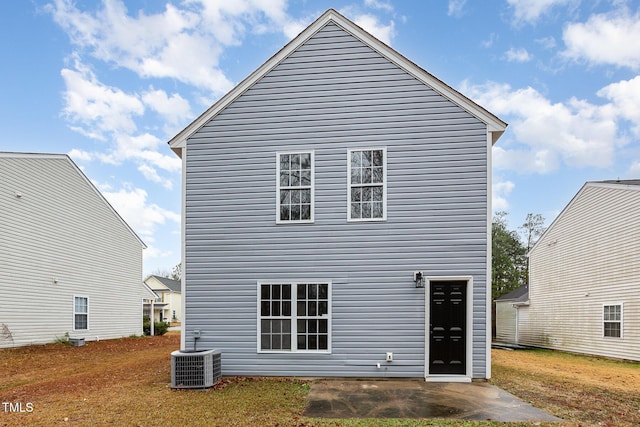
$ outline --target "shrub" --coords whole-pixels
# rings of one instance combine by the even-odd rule
[[[154,322],[154,335],[159,336],[166,334],[170,323],[164,322]],[[143,333],[147,336],[151,334],[150,319],[148,315],[143,315]]]

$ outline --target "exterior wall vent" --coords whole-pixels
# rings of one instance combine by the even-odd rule
[[[171,353],[171,372],[172,388],[182,389],[187,388],[206,388],[211,387],[217,383],[221,376],[221,352],[218,350],[184,351],[177,350]]]

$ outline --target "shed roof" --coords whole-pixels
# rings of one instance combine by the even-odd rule
[[[402,69],[487,125],[488,130],[492,136],[492,143],[496,142],[505,131],[507,124],[496,116],[487,110],[423,69],[333,9],[329,9],[273,56],[175,136],[168,142],[171,149],[181,157],[187,140],[195,133],[264,76],[320,30],[330,23],[334,23]]]
[[[523,285],[510,292],[502,295],[494,300],[497,301],[503,301],[524,302],[529,299],[528,290],[528,285]]]

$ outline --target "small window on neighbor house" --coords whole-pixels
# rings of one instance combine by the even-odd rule
[[[74,330],[88,330],[88,298],[86,297],[74,296]]]
[[[377,148],[379,149],[348,150],[348,221],[373,221],[386,219],[386,148]]]
[[[604,337],[614,337],[618,338],[622,337],[622,304],[614,304],[610,305],[603,305],[603,323]]]
[[[293,152],[289,153],[277,153],[277,204],[276,208],[277,216],[277,223],[304,223],[313,222],[314,218],[314,188],[313,184],[314,168],[314,156],[313,152]]]
[[[330,283],[258,283],[259,299],[259,316],[258,333],[259,341],[258,348],[259,352],[284,351],[288,352],[311,351],[328,352],[330,348]]]

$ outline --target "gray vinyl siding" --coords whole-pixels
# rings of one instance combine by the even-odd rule
[[[193,349],[193,330],[202,331],[197,347],[221,349],[223,375],[383,376],[423,377],[425,367],[425,290],[414,288],[413,271],[422,270],[426,276],[473,276],[473,297],[473,377],[486,376],[487,154],[487,126],[336,26],[329,24],[247,90],[190,138],[182,156],[186,156],[185,293],[186,349]],[[266,354],[257,352],[257,282],[288,281],[332,282],[331,353]],[[347,150],[353,148],[387,148],[387,221],[376,222],[347,222]],[[276,224],[276,152],[313,150],[315,158],[315,221],[311,224]],[[394,362],[384,362],[385,352],[394,352]]]
[[[530,303],[528,321],[522,343],[534,346],[640,361],[640,186],[619,186],[587,184],[552,225],[530,253]],[[623,304],[623,336],[619,338],[603,337],[603,304]]]
[[[63,337],[67,332],[71,336],[90,340],[120,337],[142,333],[142,243],[120,219],[66,156],[46,155],[4,156],[0,154],[0,233],[1,238],[0,277],[0,347],[6,347],[47,343]],[[73,332],[73,312],[74,296],[89,297],[89,330]],[[12,334],[12,341],[6,333],[2,335],[2,325]]]

